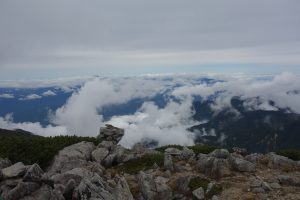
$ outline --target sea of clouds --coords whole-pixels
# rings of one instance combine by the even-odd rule
[[[56,135],[73,134],[85,136],[97,136],[100,127],[108,123],[125,129],[125,135],[121,141],[122,145],[129,147],[138,142],[144,139],[152,139],[158,141],[159,145],[170,144],[193,145],[194,133],[187,131],[187,128],[200,123],[193,120],[194,110],[192,106],[193,101],[199,96],[204,100],[218,93],[213,107],[216,112],[225,108],[231,108],[230,100],[234,97],[240,97],[244,102],[244,107],[250,110],[277,110],[281,108],[300,114],[300,76],[289,73],[284,73],[279,75],[269,76],[249,76],[241,74],[233,75],[220,75],[216,74],[196,75],[150,75],[131,77],[96,77],[72,80],[49,81],[35,82],[23,84],[15,82],[6,83],[0,83],[0,87],[26,87],[30,88],[35,87],[47,87],[52,86],[64,88],[67,91],[73,91],[71,96],[64,105],[56,110],[50,110],[48,117],[51,123],[44,128],[39,122],[31,122],[15,123],[11,114],[4,117],[0,117],[0,128],[11,129],[23,129],[40,135],[49,136]],[[101,113],[102,109],[108,106],[117,105],[124,105],[132,99],[145,99],[144,103],[135,113],[128,115],[114,116],[106,120]],[[163,108],[159,106],[149,99],[159,94],[163,95],[167,103]],[[48,91],[43,95],[38,98],[43,98],[56,94],[52,91]],[[14,98],[13,94],[0,94],[4,98]],[[38,96],[31,95],[25,100],[34,100]],[[72,87],[77,84],[82,86],[77,90],[72,90]]]

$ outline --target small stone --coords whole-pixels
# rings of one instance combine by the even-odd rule
[[[264,182],[262,182],[262,188],[266,191],[271,191],[272,189],[272,188],[268,183]]]
[[[281,184],[288,185],[294,185],[294,181],[292,177],[284,175],[280,175],[279,174],[278,179]]]
[[[206,194],[209,193],[214,186],[215,184],[211,182],[210,182],[207,187]]]
[[[254,193],[265,193],[265,190],[261,187],[255,187],[257,188],[253,188],[252,191]]]
[[[204,191],[202,187],[199,187],[201,188],[196,189],[192,192],[195,198],[199,200],[203,200],[205,198]]]
[[[270,184],[271,188],[276,189],[280,189],[281,188],[280,184],[276,183],[278,182],[274,182]]]
[[[214,195],[211,200],[219,200],[219,198],[215,195]]]
[[[251,178],[250,181],[250,186],[251,188],[260,187],[262,186],[262,181],[258,179],[254,178]]]

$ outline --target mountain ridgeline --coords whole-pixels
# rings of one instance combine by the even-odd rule
[[[279,109],[275,111],[259,110],[252,110],[246,109],[243,105],[244,101],[236,97],[236,98],[231,99],[231,108],[226,108],[218,112],[214,112],[212,106],[214,102],[210,100],[204,101],[197,101],[193,103],[195,111],[193,118],[198,121],[202,121],[206,120],[206,123],[201,123],[188,129],[196,134],[195,143],[203,143],[209,145],[222,146],[226,148],[237,147],[245,148],[251,152],[264,152],[275,151],[283,149],[300,149],[300,124],[300,115],[293,113],[288,110]]]

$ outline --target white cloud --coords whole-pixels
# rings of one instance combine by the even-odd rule
[[[98,112],[105,106],[125,103],[134,98],[140,98],[152,96],[164,88],[159,81],[149,80],[142,78],[117,78],[113,79],[105,78],[96,78],[93,80],[85,83],[85,85],[81,88],[79,92],[75,93],[70,97],[65,105],[57,110],[51,117],[53,123],[60,125],[66,125],[69,133],[74,133],[82,135],[92,135],[94,136],[98,134],[99,128],[103,123],[102,116]]]
[[[153,102],[147,102],[143,104],[139,111],[132,115],[120,116],[116,116],[107,122],[105,122],[125,129],[125,136],[121,139],[121,144],[127,147],[131,146],[145,138],[152,139],[158,141],[159,145],[173,144],[190,145],[194,144],[194,137],[193,133],[187,131],[187,127],[188,128],[195,124],[191,117],[193,113],[191,107],[191,101],[188,100],[182,103],[169,102],[166,106],[167,107],[159,109]]]
[[[46,96],[55,96],[56,94],[56,93],[50,90],[46,91],[41,95]]]
[[[3,88],[38,88],[55,87],[59,89],[61,89],[67,92],[73,91],[74,87],[83,85],[84,83],[88,81],[93,80],[93,76],[83,76],[81,77],[59,78],[55,79],[45,80],[21,80],[15,81],[9,80],[11,81],[0,81],[0,87]]]
[[[13,94],[3,93],[4,94],[0,94],[0,98],[4,98],[9,99],[15,98]]]
[[[20,129],[28,131],[38,135],[47,136],[61,135],[65,135],[67,132],[65,127],[63,126],[56,126],[48,125],[45,127],[41,126],[41,124],[37,122],[34,123],[30,122],[17,123],[13,122],[13,119],[12,114],[8,114],[4,117],[0,117],[0,127],[4,129],[12,130],[16,129]]]
[[[259,79],[259,77],[235,76],[227,77],[226,82],[218,82],[212,85],[204,85],[206,84],[199,85],[187,86],[183,86],[174,90],[172,94],[179,97],[185,96],[198,95],[202,96],[205,99],[217,92],[223,91],[216,99],[214,108],[221,109],[225,107],[231,107],[230,102],[232,97],[238,96],[245,100],[252,98],[259,98],[259,102],[260,106],[258,105],[257,109],[261,109],[274,110],[274,106],[269,105],[269,101],[273,101],[275,105],[281,108],[290,108],[293,112],[300,113],[300,95],[290,95],[288,91],[298,91],[300,83],[300,77],[289,73],[284,73],[277,76]],[[253,100],[252,103],[256,103]],[[251,103],[251,101],[246,103]]]
[[[19,98],[19,100],[33,100],[42,98],[42,96],[35,94],[30,94],[28,95],[23,98]]]

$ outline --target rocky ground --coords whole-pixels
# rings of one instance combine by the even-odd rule
[[[208,154],[197,154],[192,150],[185,147],[181,149],[173,148],[165,148],[164,153],[146,148],[142,144],[137,144],[131,149],[126,149],[118,144],[124,134],[124,130],[109,125],[101,129],[99,138],[103,141],[97,146],[90,142],[81,142],[62,149],[55,157],[52,163],[47,169],[43,170],[36,164],[27,166],[20,162],[12,164],[9,160],[0,158],[0,199],[11,200],[64,200],[94,200],[98,199],[109,200],[126,200],[137,199],[141,200],[196,199],[230,200],[239,199],[251,200],[257,199],[300,200],[300,163],[274,153],[242,155],[238,152],[230,153],[224,149],[218,149]]]

